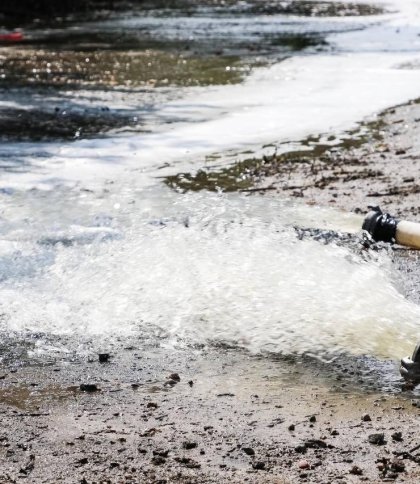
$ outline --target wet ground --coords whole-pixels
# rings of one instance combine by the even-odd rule
[[[0,482],[180,482],[325,483],[346,482],[420,481],[418,425],[420,393],[403,387],[396,360],[354,356],[344,352],[330,359],[251,352],[216,340],[201,345],[175,333],[144,323],[133,336],[116,336],[114,331],[98,336],[47,333],[27,330],[3,332],[0,349],[0,411],[3,419],[0,434]],[[214,2],[198,7],[192,3],[165,2],[158,11],[154,2],[144,20],[143,30],[117,32],[105,22],[78,29],[71,24],[46,32],[33,28],[22,45],[2,48],[0,89],[9,103],[0,113],[2,141],[74,140],[150,130],[150,114],[158,102],[178,97],[178,88],[239,83],[256,66],[270,63],[291,55],[306,55],[314,49],[330,49],[324,38],[330,26],[297,33],[268,34],[259,26],[228,46],[224,35],[211,36],[212,23],[193,39],[176,23],[161,36],[159,18],[182,15],[195,19],[218,14],[216,24],[230,15],[287,14],[324,18],[332,14],[342,17],[381,13],[379,8],[364,5],[318,2],[258,3]],[[348,133],[323,135],[264,147],[265,157],[251,152],[231,156],[226,167],[226,155],[208,157],[197,172],[188,171],[158,178],[174,191],[243,191],[251,197],[263,194],[361,213],[366,211],[366,202],[380,205],[396,215],[414,219],[420,215],[417,184],[420,105],[414,102],[385,112]],[[408,300],[419,303],[419,253],[401,248],[378,247],[356,235],[300,226],[295,228],[296,239],[342,247],[372,260],[382,251],[389,255],[396,273],[395,285]],[[58,257],[69,257],[65,248],[89,246],[92,236],[77,238],[77,234],[28,235],[38,246],[57,248]],[[59,301],[65,300],[67,289],[85,282],[70,265],[52,266],[48,281],[70,270],[70,286],[63,278]],[[24,292],[30,258],[19,253],[11,264]],[[16,197],[23,214],[27,202],[35,212],[42,206],[42,196],[33,191]],[[102,238],[119,238],[112,221],[103,214],[97,229],[109,228]],[[109,196],[111,205],[121,202],[117,186],[114,200],[111,180],[94,202]],[[73,192],[67,201],[65,215],[70,221],[77,210]],[[3,170],[22,170],[14,158],[4,160]],[[100,259],[92,259],[99,267],[87,274],[90,284],[97,284]],[[131,254],[136,271],[147,270],[146,261]],[[11,201],[2,212],[5,221],[20,219],[10,212]],[[43,303],[54,308],[53,294],[49,292]],[[1,316],[0,327],[7,328],[9,313]],[[172,221],[158,219],[154,224],[164,227]],[[130,309],[124,304],[119,317],[124,318]],[[80,315],[69,312],[75,326]],[[40,312],[38,324],[50,315]],[[215,225],[215,231],[225,232],[227,227]],[[187,230],[190,222],[187,217],[182,226]],[[86,190],[83,197],[98,196]],[[30,313],[32,300],[24,301]],[[76,267],[84,256],[77,253]],[[133,284],[120,279],[113,284]],[[145,203],[133,196],[132,203]],[[121,260],[115,252],[115,266]]]

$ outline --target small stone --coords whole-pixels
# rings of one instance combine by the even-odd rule
[[[81,384],[80,386],[80,390],[84,392],[94,392],[99,391],[99,389],[96,384]]]
[[[110,354],[108,353],[102,353],[98,354],[99,363],[105,363],[109,362],[110,358]]]
[[[308,461],[306,460],[300,460],[299,462],[298,460],[298,465],[299,469],[303,470],[310,469],[310,465]]]
[[[384,445],[385,443],[384,433],[378,433],[376,434],[370,434],[368,437],[368,442],[374,445]]]
[[[313,423],[317,421],[317,420],[315,415],[314,415],[309,418],[309,422]]]
[[[259,461],[252,463],[252,465],[253,469],[258,470],[264,470],[266,466],[266,464],[265,463],[261,461]]]
[[[294,431],[295,430],[295,426],[296,425],[293,424],[289,425],[288,430],[290,431]]]
[[[160,456],[154,456],[151,461],[153,465],[161,465],[165,463],[166,463],[166,459]]]
[[[402,434],[402,432],[398,431],[400,432],[396,432],[391,435],[391,437],[394,441],[399,442],[403,441]]]
[[[245,453],[246,454],[250,456],[254,456],[255,454],[255,453],[254,449],[246,447],[243,447],[242,449]]]
[[[398,459],[394,459],[392,462],[390,467],[392,471],[399,473],[405,471],[405,463]]]
[[[165,458],[167,458],[169,453],[169,450],[161,450],[157,449],[152,451],[154,456],[159,456]]]
[[[174,381],[179,382],[181,381],[180,377],[178,373],[172,373],[169,377],[169,379]]]
[[[367,414],[363,414],[361,418],[362,421],[366,422],[371,421],[371,419],[370,415],[366,413]]]
[[[355,465],[350,469],[349,473],[355,475],[362,475],[363,473],[362,469],[359,467]]]
[[[197,447],[197,443],[195,442],[185,441],[184,443],[183,441],[182,447],[187,450],[189,450],[193,449]]]
[[[306,453],[307,449],[305,445],[301,444],[298,445],[294,448],[295,452],[303,454]]]
[[[188,380],[188,384],[191,388],[194,384],[194,383],[191,379],[189,382]]]
[[[147,404],[147,408],[151,408],[155,409],[158,408],[158,404],[154,402],[148,402]]]

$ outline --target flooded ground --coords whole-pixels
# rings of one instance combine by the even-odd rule
[[[418,391],[402,393],[397,360],[411,352],[418,337],[418,255],[370,244],[359,231],[366,206],[375,201],[397,214],[418,215],[415,176],[417,164],[417,103],[378,115],[385,108],[419,98],[420,9],[413,1],[392,4],[325,2],[196,2],[154,4],[128,13],[102,14],[88,21],[68,20],[54,26],[44,23],[25,27],[25,41],[0,48],[0,269],[0,405],[4,420],[1,479],[9,483],[21,478],[90,482],[97,472],[110,482],[198,482],[312,482],[355,482],[418,477],[417,445]],[[368,443],[370,433],[386,433],[385,446]],[[97,363],[98,353],[111,355],[110,363]],[[50,475],[41,462],[54,461]],[[403,164],[394,166],[394,154]]]

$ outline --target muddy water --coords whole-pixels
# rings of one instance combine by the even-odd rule
[[[2,335],[70,334],[81,340],[98,334],[117,335],[147,334],[152,339],[162,332],[167,345],[220,343],[241,346],[251,351],[287,355],[311,355],[325,361],[342,354],[397,358],[409,351],[415,339],[420,310],[401,295],[388,253],[366,254],[353,244],[328,244],[300,237],[295,227],[358,231],[360,219],[280,200],[222,193],[250,188],[247,162],[230,172],[232,163],[260,150],[309,151],[307,135],[320,135],[320,151],[341,143],[340,134],[377,110],[419,95],[419,70],[398,68],[419,53],[414,25],[397,34],[396,30],[408,24],[409,1],[389,13],[370,6],[292,2],[287,10],[258,4],[152,9],[104,20],[47,30],[31,29],[24,44],[1,49],[1,146],[0,295]],[[203,168],[215,167],[223,176],[200,178]],[[391,31],[394,40],[392,52],[387,48]]]

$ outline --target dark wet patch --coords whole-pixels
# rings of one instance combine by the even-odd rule
[[[312,47],[317,47],[321,48],[328,45],[324,38],[320,36],[312,35],[306,35],[290,35],[289,36],[281,35],[277,37],[272,38],[271,43],[274,46],[280,46],[289,48],[294,51],[300,51],[307,48]]]
[[[359,129],[350,131],[340,140],[334,141],[336,137],[329,137],[330,143],[321,142],[319,137],[310,137],[300,142],[301,148],[267,156],[250,158],[219,169],[203,168],[194,173],[182,173],[164,178],[164,182],[170,187],[182,192],[203,190],[228,192],[241,191],[253,191],[253,187],[267,177],[283,172],[289,172],[294,165],[303,163],[310,164],[316,160],[333,161],[336,151],[348,150],[359,147],[373,139],[380,139],[380,130],[383,122],[379,121],[362,124]],[[341,171],[340,177],[364,177],[379,176],[374,170],[364,169],[358,173]],[[329,181],[321,178],[317,183],[326,185]],[[289,189],[295,189],[300,187],[289,187]],[[256,188],[257,191],[262,189]]]
[[[61,109],[51,107],[49,111],[42,111],[38,109],[22,109],[4,108],[0,109],[0,140],[9,141],[73,140],[84,138],[96,137],[110,130],[120,130],[135,127],[139,130],[137,117],[118,114],[106,108],[76,112],[69,109]]]

